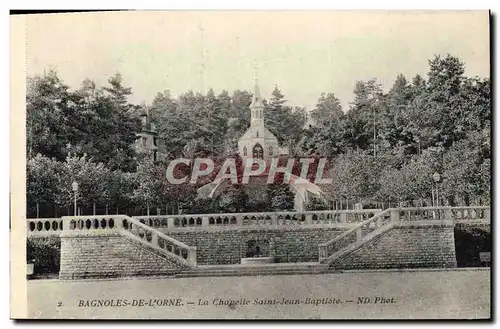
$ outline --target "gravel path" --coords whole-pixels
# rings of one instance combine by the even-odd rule
[[[142,279],[90,281],[33,280],[28,283],[29,316],[36,318],[117,318],[184,319],[189,318],[212,319],[248,318],[275,319],[312,318],[316,319],[383,318],[411,319],[420,318],[490,318],[490,269],[474,270],[397,271],[353,272],[316,275],[295,275],[162,279]]]

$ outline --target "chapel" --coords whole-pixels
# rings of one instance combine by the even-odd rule
[[[280,147],[276,136],[265,127],[264,118],[264,109],[265,109],[257,82],[255,81],[252,102],[250,106],[251,116],[250,126],[238,141],[238,150],[239,154],[243,159],[250,158],[254,158],[266,160],[282,155],[286,155],[290,152],[287,147]]]
[[[289,155],[289,151],[288,147],[280,147],[278,140],[274,134],[265,127],[264,114],[265,108],[257,82],[255,82],[252,100],[250,107],[251,115],[250,126],[238,141],[238,153],[243,160],[250,158],[264,160],[268,165],[272,158]],[[306,206],[312,197],[322,200],[327,203],[327,197],[322,188],[322,187],[310,182],[301,182],[297,176],[290,174],[291,178],[289,185],[294,196],[294,210],[299,211],[304,211]],[[203,186],[198,189],[198,198],[215,198],[231,185],[229,179],[217,179]],[[257,177],[251,177],[250,182],[245,188],[250,197],[254,199],[266,199],[265,189],[268,173],[267,171]]]

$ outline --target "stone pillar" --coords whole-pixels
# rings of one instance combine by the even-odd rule
[[[188,252],[188,263],[192,266],[197,266],[196,251],[196,246],[191,246],[193,247],[189,247]]]
[[[319,247],[319,263],[322,263],[327,257],[327,249],[326,245],[319,244],[321,245],[317,246]]]
[[[361,242],[359,241],[361,240],[363,236],[362,235],[362,227],[357,227],[356,230],[356,238],[357,242]]]
[[[345,212],[340,212],[340,223],[346,223],[347,219],[347,213]]]
[[[155,232],[154,230],[152,233],[152,238],[151,242],[154,246],[158,246],[158,236]]]
[[[396,209],[391,209],[390,214],[391,221],[392,223],[396,223],[400,221],[400,209],[398,208]]]
[[[453,220],[452,213],[451,209],[444,209],[443,212],[444,216],[444,220]]]
[[[307,214],[305,215],[306,217],[305,223],[309,225],[309,224],[313,224],[313,214]]]
[[[69,231],[70,229],[70,219],[68,217],[64,216],[62,218],[62,230],[65,231]],[[36,226],[36,223],[35,224]]]
[[[490,207],[489,207],[485,209],[484,212],[484,219],[490,221],[491,211]]]
[[[167,220],[167,226],[169,229],[174,228],[175,228],[174,222],[174,218],[172,217],[168,217]]]
[[[209,225],[209,217],[205,216],[203,216],[202,219],[202,227],[208,227]]]
[[[271,215],[271,225],[274,226],[278,225],[277,218],[277,216],[275,215]]]
[[[241,226],[239,227],[243,226],[243,216],[239,215],[236,215],[236,218],[237,226]]]
[[[121,216],[119,217],[111,217],[114,221],[114,228],[118,230],[122,229],[124,228],[123,223],[124,219],[125,220],[129,221],[129,218],[125,216]],[[109,225],[109,220],[108,223]]]

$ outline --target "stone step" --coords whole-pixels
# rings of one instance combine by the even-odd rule
[[[204,266],[184,271],[174,275],[176,277],[186,277],[231,276],[247,276],[270,275],[318,274],[328,272],[330,269],[326,266],[322,264],[310,264],[305,266],[301,264],[293,265],[295,264],[278,264],[280,265],[272,264],[276,266],[243,266],[239,265],[231,266],[233,265],[223,266]]]

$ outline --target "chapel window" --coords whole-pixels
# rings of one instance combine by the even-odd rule
[[[247,149],[246,145],[243,149],[243,155],[246,156],[247,156]]]
[[[253,150],[253,158],[263,159],[263,149],[261,145],[257,143],[254,147]]]
[[[269,148],[269,155],[273,155],[273,148],[271,145]]]

